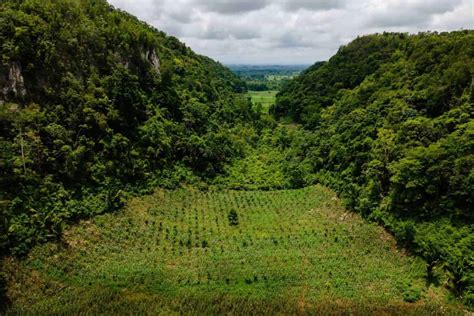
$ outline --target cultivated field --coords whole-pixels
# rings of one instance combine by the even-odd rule
[[[9,258],[3,262],[10,274],[8,292],[13,299],[11,313],[69,313],[172,314],[176,313],[209,314],[231,313],[236,314],[282,314],[329,313],[343,309],[346,313],[363,314],[371,313],[416,314],[455,311],[447,302],[446,293],[443,289],[425,283],[426,264],[421,260],[405,254],[397,248],[393,239],[378,226],[366,222],[352,213],[346,212],[334,194],[326,188],[318,186],[299,190],[277,191],[214,191],[205,192],[188,189],[173,191],[158,190],[154,195],[131,200],[125,210],[119,213],[102,215],[76,225],[65,232],[63,240],[36,247],[27,259],[21,262]]]
[[[273,104],[274,106],[275,102],[278,91],[273,90],[269,91],[249,91],[247,96],[251,97],[253,103],[256,104],[261,104],[262,106],[262,110],[266,113]]]

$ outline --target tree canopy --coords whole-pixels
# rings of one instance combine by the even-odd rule
[[[0,198],[2,202],[0,247],[23,254],[32,244],[58,234],[66,221],[118,208],[122,202],[120,190],[126,186],[133,190],[150,185],[172,186],[186,178],[215,176],[239,149],[228,128],[241,124],[249,124],[255,117],[249,101],[237,93],[245,91],[245,84],[229,70],[211,59],[198,55],[175,38],[166,35],[124,12],[115,9],[103,0],[16,1],[11,0],[0,3],[0,87],[0,142],[2,147],[0,161]]]
[[[474,100],[472,79],[474,72],[474,31],[458,31],[449,33],[422,33],[415,35],[388,33],[361,37],[344,47],[326,63],[317,63],[289,84],[277,97],[277,103],[273,111],[278,118],[287,116],[303,125],[307,131],[297,157],[309,172],[305,175],[308,182],[316,181],[330,185],[343,195],[351,208],[386,225],[399,239],[433,264],[438,263],[449,268],[457,290],[468,289],[467,295],[472,301],[474,249],[474,213],[472,207],[474,203]]]

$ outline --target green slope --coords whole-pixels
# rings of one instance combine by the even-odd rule
[[[17,1],[9,0],[0,2],[0,143],[2,148],[0,162],[0,250],[23,254],[34,244],[59,234],[66,221],[89,216],[119,208],[123,202],[121,190],[138,190],[159,185],[172,187],[185,180],[193,181],[215,177],[237,153],[239,146],[229,132],[230,128],[251,124],[256,116],[245,96],[236,94],[244,91],[245,84],[219,63],[195,53],[179,41],[112,7],[104,0],[47,0]]]
[[[4,260],[9,273],[9,295],[13,303],[10,313],[127,314],[170,314],[183,312],[196,314],[301,313],[344,311],[357,314],[375,313],[408,314],[455,312],[457,307],[448,303],[445,289],[425,282],[426,264],[421,260],[407,255],[382,228],[369,224],[343,208],[333,192],[319,186],[297,190],[275,191],[202,191],[183,189],[174,191],[158,190],[152,195],[131,200],[125,210],[116,214],[101,215],[67,230],[61,241],[36,247],[25,261]]]
[[[361,37],[341,49],[327,63],[317,63],[292,82],[277,97],[275,115],[282,117],[287,116],[303,124],[307,132],[304,139],[294,150],[310,183],[314,181],[329,185],[345,198],[349,207],[374,220],[384,224],[395,234],[399,241],[428,260],[430,267],[445,267],[451,275],[451,286],[466,302],[473,303],[474,279],[474,219],[472,209],[474,202],[473,172],[474,168],[474,99],[472,78],[474,73],[474,31],[466,30],[447,33],[422,33],[415,35],[388,33]]]

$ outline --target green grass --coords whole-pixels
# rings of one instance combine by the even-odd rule
[[[364,315],[368,313],[417,314],[456,311],[456,307],[447,302],[446,290],[425,283],[426,265],[421,259],[407,255],[395,245],[394,239],[382,229],[345,210],[333,192],[320,186],[297,190],[271,191],[200,191],[185,189],[173,191],[159,190],[153,195],[132,199],[124,210],[118,213],[101,215],[89,221],[84,221],[65,231],[63,240],[36,247],[26,260],[5,259],[2,264],[9,276],[8,291],[12,304],[8,313],[59,314],[203,314],[276,314],[334,313],[343,310],[348,313]]]
[[[262,108],[262,110],[266,113],[268,112],[269,108],[273,105],[274,105],[278,91],[274,90],[270,90],[272,91],[249,91],[248,94],[254,104],[261,104]]]

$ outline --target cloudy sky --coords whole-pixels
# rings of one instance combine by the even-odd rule
[[[318,60],[326,60],[335,53],[340,45],[346,44],[358,35],[387,31],[415,32],[429,30],[446,31],[460,29],[474,29],[474,0],[232,0],[108,0],[111,4],[136,16],[170,35],[176,36],[197,52],[211,57],[224,63],[281,64],[311,64]]]

